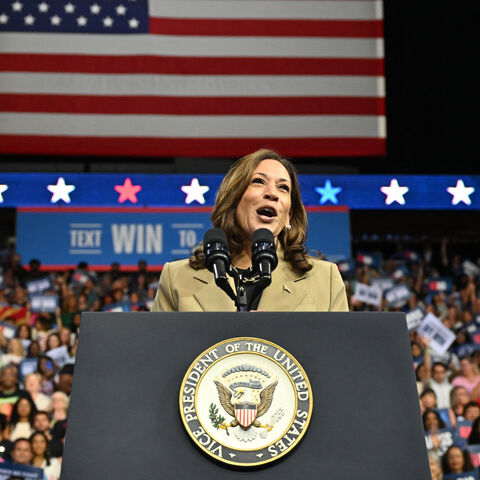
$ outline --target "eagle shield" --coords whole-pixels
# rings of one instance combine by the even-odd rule
[[[252,424],[256,418],[257,414],[257,405],[249,403],[244,403],[240,404],[236,403],[235,406],[235,417],[238,421],[244,428],[248,428]]]

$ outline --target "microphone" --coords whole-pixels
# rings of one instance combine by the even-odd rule
[[[225,234],[220,228],[214,228],[207,231],[204,236],[204,249],[205,265],[208,270],[214,274],[215,283],[227,293],[232,298],[233,292],[227,278],[227,271],[229,270],[231,263],[227,239]]]
[[[278,266],[278,261],[273,233],[269,230],[265,228],[257,229],[251,236],[252,259],[252,263],[254,270],[260,272],[260,287],[263,289],[270,285],[271,281],[271,273]]]

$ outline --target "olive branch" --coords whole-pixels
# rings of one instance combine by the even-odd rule
[[[228,429],[227,428],[224,424],[225,418],[221,415],[219,415],[219,411],[217,406],[213,403],[211,403],[209,410],[209,417],[211,421],[213,426],[217,429],[221,428],[226,430],[227,435],[229,435]]]

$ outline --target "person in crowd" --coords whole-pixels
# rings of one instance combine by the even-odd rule
[[[66,419],[68,411],[69,403],[69,398],[64,392],[58,391],[53,393],[51,398],[52,400],[52,422],[54,423],[58,421],[62,421]]]
[[[426,349],[425,360],[425,375],[423,379],[424,385],[432,389],[435,393],[437,400],[437,406],[439,409],[450,408],[450,393],[453,387],[447,379],[448,368],[443,362],[435,362],[430,368],[431,362],[431,358],[429,349]]]
[[[443,472],[437,455],[432,452],[429,452],[428,456],[429,460],[429,464],[431,473],[431,479],[434,480],[442,480],[443,476]]]
[[[7,418],[4,414],[0,414],[0,463],[4,460],[11,460],[11,454],[13,447],[13,443],[8,439],[4,437],[4,432],[7,427]]]
[[[429,408],[423,413],[422,418],[424,429],[427,432],[435,432],[446,427],[445,423],[441,418],[438,412],[433,409]]]
[[[49,480],[58,480],[60,476],[61,465],[57,458],[51,457],[48,451],[48,440],[44,433],[38,432],[34,432],[30,438],[33,455],[32,466],[43,469],[45,477]]]
[[[35,404],[36,410],[41,410],[50,411],[52,407],[51,406],[51,401],[50,397],[44,394],[40,391],[41,387],[41,376],[36,372],[32,372],[25,377],[24,382],[25,389],[30,395]]]
[[[465,357],[461,358],[460,365],[460,374],[452,380],[452,386],[461,386],[465,388],[470,394],[480,382],[480,375],[479,370],[473,358],[471,357]]]
[[[28,438],[34,432],[33,421],[36,410],[35,405],[31,399],[27,398],[19,398],[15,404],[12,413],[10,421],[10,440],[14,441],[19,438]]]
[[[17,338],[12,338],[8,344],[8,353],[1,356],[1,361],[3,365],[13,364],[17,365],[24,359],[25,355],[24,347],[22,341]]]
[[[468,404],[470,400],[470,396],[466,388],[461,386],[457,386],[452,388],[450,398],[452,409],[457,419],[463,420],[464,408]]]
[[[73,381],[74,365],[71,363],[66,363],[62,368],[59,373],[58,379],[57,390],[62,392],[69,396],[71,395]]]
[[[476,417],[478,418],[473,421],[472,428],[470,434],[468,438],[468,444],[473,444],[477,445],[480,444],[480,417]]]
[[[425,388],[419,397],[422,414],[428,410],[431,409],[437,408],[437,401],[435,393],[432,389],[428,388]]]
[[[31,465],[32,460],[33,458],[33,454],[31,442],[26,438],[19,438],[14,442],[14,446],[12,450],[11,457],[14,463],[25,465]]]
[[[0,371],[0,413],[3,413],[9,420],[12,413],[13,407],[19,398],[27,398],[31,401],[30,394],[19,387],[18,374],[18,370],[16,366],[12,365],[6,365]]]
[[[260,150],[238,160],[227,173],[220,186],[211,218],[214,227],[222,229],[227,237],[233,266],[248,276],[247,269],[252,266],[250,238],[257,229],[266,228],[271,231],[277,244],[278,266],[273,272],[271,285],[253,299],[251,293],[247,293],[247,299],[251,310],[335,310],[348,311],[345,287],[336,265],[307,256],[305,244],[307,228],[306,212],[302,204],[295,167],[287,160],[272,150]],[[235,310],[234,302],[215,285],[213,274],[205,268],[203,246],[198,246],[190,259],[165,264],[162,273],[156,298],[152,306],[151,311]],[[301,278],[306,279],[300,283],[294,283]],[[288,289],[283,288],[285,284],[289,285]]]
[[[37,362],[37,371],[41,377],[41,386],[40,391],[47,395],[51,395],[54,390],[54,383],[53,381],[55,374],[54,362],[51,358],[45,355],[39,355]]]
[[[467,421],[473,422],[474,420],[480,416],[480,406],[475,402],[471,401],[465,405],[463,415],[464,419]]]
[[[51,332],[47,337],[46,344],[46,348],[45,350],[48,354],[48,351],[60,347],[62,343],[61,340],[60,336],[58,332]]]
[[[447,450],[442,458],[442,469],[444,474],[459,474],[473,471],[474,467],[471,461],[470,456],[467,450],[463,450],[459,447],[455,445],[451,445]]]
[[[50,442],[52,438],[51,430],[51,426],[49,414],[45,411],[37,411],[34,416],[33,423],[34,430],[43,433],[46,437]]]

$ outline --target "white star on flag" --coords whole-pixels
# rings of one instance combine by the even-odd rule
[[[4,201],[3,196],[2,194],[8,189],[8,185],[4,184],[0,184],[0,203],[3,203]]]
[[[99,14],[101,9],[101,8],[98,4],[94,4],[90,6],[90,10],[92,14]]]
[[[119,5],[116,7],[116,11],[117,15],[125,15],[127,9],[126,8],[124,5]]]
[[[76,6],[71,3],[69,3],[64,6],[64,8],[66,13],[74,13]]]
[[[470,195],[474,193],[475,189],[474,187],[466,187],[462,179],[458,179],[455,187],[448,187],[446,191],[453,196],[452,201],[452,205],[456,205],[462,202],[467,205],[471,205]]]
[[[50,20],[51,24],[56,26],[60,25],[62,18],[57,15],[55,15],[50,18]]]
[[[49,8],[49,5],[45,2],[43,2],[38,5],[38,10],[43,13],[47,12]]]
[[[0,13],[0,24],[7,24],[9,19],[8,15],[2,13],[1,15]]]
[[[87,22],[87,18],[83,16],[79,16],[81,17],[78,17],[76,21],[77,21],[78,26],[86,26]]]
[[[136,18],[132,18],[128,21],[130,29],[131,28],[138,28],[139,24],[139,22]]]
[[[112,27],[112,26],[114,22],[112,18],[108,16],[102,20],[104,26],[107,27]]]
[[[380,191],[386,195],[385,204],[388,205],[393,204],[391,203],[396,202],[402,205],[406,204],[404,196],[409,190],[409,188],[405,186],[399,186],[397,179],[391,179],[390,186],[381,186]]]
[[[24,23],[27,25],[33,25],[35,21],[35,17],[34,17],[31,15],[26,15],[28,16],[24,17]]]
[[[13,4],[12,2],[12,9],[15,11],[21,11],[23,7],[23,4],[21,2],[17,1],[16,0]]]
[[[66,203],[70,203],[70,198],[69,194],[76,189],[74,185],[66,185],[63,177],[59,177],[56,185],[48,185],[47,189],[53,194],[51,199],[51,203],[55,203],[62,199]]]
[[[182,191],[187,194],[185,201],[186,204],[191,204],[194,200],[201,204],[205,204],[204,194],[209,191],[209,186],[200,186],[199,182],[197,178],[193,178],[190,185],[180,187]]]

